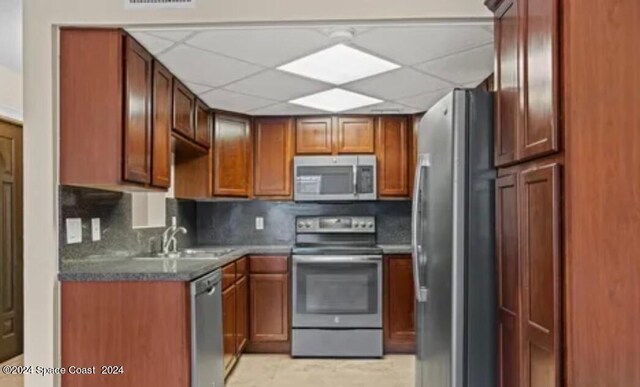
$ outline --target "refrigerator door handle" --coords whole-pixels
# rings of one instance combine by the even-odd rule
[[[421,264],[426,264],[426,262],[421,262],[420,256],[423,251],[423,247],[418,237],[419,229],[419,210],[422,198],[422,184],[424,177],[424,171],[428,169],[430,162],[428,154],[419,154],[414,183],[414,188],[412,204],[412,252],[413,276],[416,299],[419,302],[426,302],[428,290],[426,286],[421,284],[420,271]]]

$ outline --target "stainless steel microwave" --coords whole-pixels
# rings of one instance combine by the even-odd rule
[[[295,183],[294,200],[299,201],[348,201],[377,200],[376,179],[376,157],[372,155],[342,155],[340,156],[297,156],[294,160],[294,175]]]

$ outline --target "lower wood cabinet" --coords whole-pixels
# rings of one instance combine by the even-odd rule
[[[250,268],[249,306],[250,322],[249,344],[248,351],[255,352],[290,353],[290,309],[289,292],[290,286],[288,262],[288,256],[251,256],[249,264]]]
[[[222,269],[223,306],[222,310],[223,316],[223,343],[225,376],[227,376],[233,368],[247,345],[248,331],[248,283],[245,269],[247,258],[243,257],[234,262],[224,266]]]
[[[561,159],[550,158],[501,170],[496,183],[496,218],[498,283],[498,361],[500,386],[551,387],[561,385],[561,356],[562,331],[561,325],[562,300],[561,251],[560,231],[562,207],[560,191]]]
[[[415,299],[413,285],[413,278],[412,259],[411,255],[391,255],[385,256],[384,265],[384,347],[385,353],[415,353],[416,331]]]

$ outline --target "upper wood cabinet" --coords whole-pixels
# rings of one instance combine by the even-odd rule
[[[219,196],[227,196],[248,197],[251,192],[251,138],[250,123],[248,119],[237,116],[223,115],[216,114],[215,121],[213,160],[213,194]]]
[[[384,341],[385,353],[415,353],[416,334],[415,319],[415,300],[413,284],[413,275],[412,260],[410,255],[393,255],[385,257],[384,300]]]
[[[207,148],[210,146],[211,138],[210,140],[211,126],[211,115],[207,106],[201,101],[197,100],[195,107],[195,140],[198,144],[203,146]]]
[[[490,0],[486,3],[495,11],[496,73],[496,104],[495,165],[502,166],[543,156],[559,151],[558,115],[558,0],[505,0],[501,2]]]
[[[409,191],[408,174],[410,134],[408,127],[408,121],[406,116],[380,116],[378,120],[376,128],[376,151],[378,163],[378,195],[381,197],[409,197]]]
[[[151,155],[152,139],[151,124],[153,60],[150,54],[139,44],[127,35],[125,39],[125,68],[124,77],[125,81],[124,158],[124,179],[129,181],[146,184],[151,183]]]
[[[332,117],[306,117],[297,119],[296,124],[296,154],[332,154],[333,150],[333,132]]]
[[[525,160],[555,152],[559,150],[558,89],[559,21],[558,0],[522,0],[521,12],[524,34],[522,56],[524,62],[523,91],[524,107],[524,123],[518,145],[520,159]]]
[[[292,173],[294,137],[294,122],[292,118],[266,118],[255,118],[254,124],[254,196],[269,198],[292,198]]]
[[[336,121],[337,127],[337,146],[335,152],[339,154],[346,154],[373,153],[375,149],[374,132],[374,119],[371,117],[337,117]]]
[[[88,29],[62,28],[60,36],[60,184],[124,190],[167,186],[166,175],[152,181],[152,158],[155,144],[152,127],[156,121],[160,127],[167,118],[161,107],[154,118],[152,101],[154,68],[152,56],[130,36],[118,29]]]
[[[520,37],[518,18],[518,0],[506,0],[499,10],[495,20],[496,68],[496,88],[495,107],[496,111],[495,130],[495,165],[506,165],[516,161],[516,136],[522,121],[522,112],[520,108],[520,88],[519,81],[520,63],[519,59]]]
[[[174,78],[173,89],[173,130],[189,139],[195,139],[195,111],[196,101],[195,97],[188,88],[181,83],[181,82]]]
[[[156,186],[169,188],[171,181],[171,153],[172,101],[172,74],[158,62],[154,60],[153,65],[153,133],[152,158],[151,162],[152,170],[152,184]]]

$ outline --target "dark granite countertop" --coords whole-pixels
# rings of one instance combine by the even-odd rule
[[[216,258],[206,259],[191,259],[184,257],[175,259],[155,258],[142,260],[124,256],[120,254],[62,261],[58,276],[60,281],[190,281],[217,269],[244,256],[254,254],[268,254],[287,255],[291,253],[291,246],[283,245],[257,245],[253,246],[198,246],[194,249],[235,249],[229,253]],[[380,246],[385,254],[411,254],[411,245],[394,245],[384,244]]]
[[[219,257],[208,259],[191,259],[184,257],[175,259],[155,258],[142,260],[119,255],[70,260],[62,261],[58,276],[60,281],[190,281],[217,269],[246,255],[255,254],[290,254],[292,246],[278,245],[263,246],[197,246],[196,249],[214,248],[219,249],[234,248],[232,252]]]

